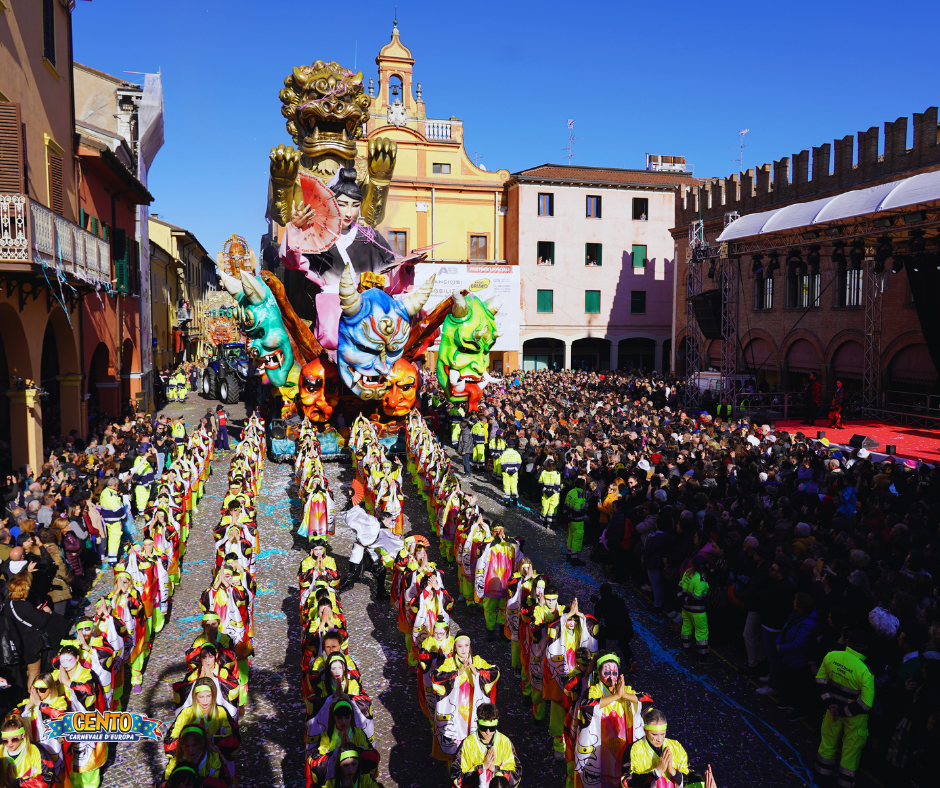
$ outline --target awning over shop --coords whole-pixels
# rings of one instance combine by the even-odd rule
[[[723,242],[817,225],[940,200],[940,171],[934,171],[871,187],[849,191],[835,196],[786,206],[778,209],[745,215],[728,225],[718,237],[718,242]]]

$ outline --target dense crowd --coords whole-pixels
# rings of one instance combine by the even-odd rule
[[[683,407],[676,382],[654,376],[540,371],[508,375],[500,386],[486,388],[478,412],[466,414],[459,404],[445,403],[432,381],[423,393],[443,439],[452,441],[467,473],[481,473],[486,465],[502,479],[506,502],[513,504],[521,494],[546,526],[567,532],[567,560],[578,563],[583,556],[603,566],[613,582],[631,582],[648,594],[651,613],[676,623],[685,652],[707,663],[713,646],[739,662],[739,670],[761,682],[757,692],[783,709],[794,724],[806,718],[822,729],[815,767],[819,776],[850,787],[869,738],[867,758],[918,786],[937,773],[940,738],[940,632],[936,578],[939,571],[940,468],[894,457],[876,462],[868,450],[841,449],[807,434],[776,431],[768,425]],[[620,628],[601,608],[597,620]],[[506,479],[507,452],[517,478]]]

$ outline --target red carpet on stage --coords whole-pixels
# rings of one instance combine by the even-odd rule
[[[815,428],[802,425],[798,420],[776,421],[776,429],[794,433],[800,431],[810,437],[815,437],[817,431],[822,430],[830,442],[847,446],[852,436],[856,434],[866,435],[878,441],[880,445],[871,452],[885,454],[885,445],[894,444],[897,448],[897,456],[905,458],[918,459],[932,463],[940,462],[940,430],[913,426],[899,426],[873,420],[848,421],[843,429],[831,429],[825,421],[818,419]]]

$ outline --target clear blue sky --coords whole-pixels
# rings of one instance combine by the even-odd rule
[[[515,171],[547,162],[563,162],[567,118],[577,119],[576,165],[644,168],[646,152],[686,156],[698,176],[726,176],[736,171],[738,130],[748,128],[745,169],[940,103],[940,79],[935,62],[940,3],[930,0],[901,3],[791,0],[785,3],[713,2],[558,2],[444,3],[397,0],[401,40],[412,50],[429,117],[463,119],[468,152],[479,151],[487,168]],[[264,224],[269,148],[288,140],[277,94],[292,67],[322,59],[361,69],[366,79],[376,76],[375,56],[390,37],[395,3],[340,3],[276,0],[97,0],[77,3],[74,15],[74,59],[112,74],[163,69],[167,139],[151,170],[152,211],[193,231],[213,256],[232,232],[240,233],[257,249]]]

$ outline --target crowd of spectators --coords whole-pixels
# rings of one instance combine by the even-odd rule
[[[940,632],[937,581],[940,571],[940,468],[914,460],[889,457],[878,462],[868,450],[840,450],[810,435],[773,430],[770,425],[684,407],[681,384],[659,376],[567,371],[513,373],[485,389],[477,417],[523,456],[519,490],[537,508],[540,473],[550,457],[563,475],[562,497],[582,479],[590,503],[585,545],[613,582],[632,583],[648,595],[650,612],[667,623],[680,622],[679,580],[696,557],[703,555],[712,646],[758,684],[757,693],[783,710],[794,725],[805,719],[817,727],[826,708],[814,679],[825,654],[845,648],[850,633],[856,651],[862,651],[876,683],[866,756],[878,767],[921,786],[940,770]],[[441,432],[448,437],[455,410],[431,380],[424,396],[439,399]],[[553,527],[567,529],[561,511]]]
[[[107,532],[99,507],[100,494],[113,478],[125,507],[123,529],[129,539],[136,534],[137,503],[132,470],[138,457],[146,457],[158,475],[178,450],[173,437],[174,422],[166,415],[153,418],[126,416],[121,422],[103,416],[92,421],[88,435],[83,438],[76,432],[50,440],[45,448],[46,461],[39,470],[26,465],[0,479],[0,655],[0,719],[27,695],[33,680],[52,669],[52,659],[89,602],[86,597],[107,554]],[[211,409],[202,419],[214,434],[218,426]]]

